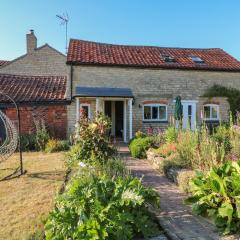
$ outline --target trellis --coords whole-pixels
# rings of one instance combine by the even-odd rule
[[[3,124],[2,129],[0,129],[1,132],[2,130],[5,134],[5,137],[1,143],[0,144],[0,164],[4,161],[8,159],[16,150],[18,145],[19,147],[19,156],[20,164],[19,168],[16,169],[15,172],[6,177],[1,180],[5,180],[11,177],[16,176],[20,168],[20,175],[24,174],[23,167],[22,155],[21,142],[21,134],[20,136],[21,130],[20,126],[21,128],[19,109],[17,104],[14,99],[7,94],[4,93],[0,91],[0,95],[4,96],[5,100],[6,98],[10,104],[13,104],[16,110],[17,116],[17,123],[18,129],[16,128],[14,124],[7,116],[4,112],[0,110],[0,120],[1,120]]]
[[[0,122],[1,120],[3,124],[2,125],[3,129],[0,129],[1,132],[2,130],[5,134],[5,137],[2,142],[0,146],[0,163],[1,163],[6,160],[16,151],[18,144],[18,135],[17,130],[12,121],[0,110]]]

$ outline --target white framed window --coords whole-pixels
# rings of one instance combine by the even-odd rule
[[[219,105],[215,104],[207,104],[203,106],[203,110],[204,120],[219,120]]]
[[[147,104],[143,105],[143,121],[167,121],[167,105],[163,104]]]
[[[89,119],[91,119],[91,111],[90,104],[86,103],[82,103],[81,105],[80,103],[80,115],[82,114],[86,114],[84,115]]]

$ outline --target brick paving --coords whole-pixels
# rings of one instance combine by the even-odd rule
[[[168,180],[165,176],[160,174],[145,160],[135,159],[128,157],[127,156],[126,161],[127,165],[133,175],[140,177],[144,176],[143,179],[143,183],[154,188],[159,192],[161,201],[161,211],[157,214],[160,223],[169,239],[178,240],[190,240],[194,239],[198,240],[235,240],[240,239],[239,237],[233,236],[223,237],[218,234],[216,229],[212,223],[208,220],[200,216],[193,215],[190,206],[185,205],[183,201],[186,195],[180,192],[177,186]]]

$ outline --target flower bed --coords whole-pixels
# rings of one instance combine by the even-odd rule
[[[64,194],[60,195],[56,202],[56,206],[49,216],[45,226],[46,239],[114,239],[118,240],[127,239],[133,239],[136,237],[140,237],[148,238],[159,235],[160,229],[156,218],[152,211],[159,211],[159,196],[153,189],[143,186],[141,180],[135,177],[129,175],[124,163],[120,159],[116,158],[114,148],[108,144],[107,132],[110,126],[109,121],[106,117],[100,115],[90,122],[82,118],[77,132],[76,143],[71,149],[68,155],[68,165],[76,169],[76,174],[68,185],[67,190]]]
[[[217,168],[213,168],[207,173],[198,172],[196,177],[193,178],[190,183],[190,188],[192,196],[188,198],[187,202],[193,204],[193,211],[197,214],[209,217],[213,219],[216,225],[224,234],[228,234],[232,232],[240,232],[240,198],[239,200],[240,192],[240,162],[226,162],[226,163]]]
[[[165,174],[167,178],[174,182],[182,191],[188,193],[189,191],[189,183],[192,177],[195,176],[195,171],[187,169],[184,169],[179,166],[178,166],[171,161],[159,156],[154,149],[149,149],[146,154],[147,156],[147,160],[150,161],[153,166],[160,171],[160,172]]]
[[[240,159],[240,126],[230,124],[229,127],[220,125],[211,135],[204,126],[198,131],[193,132],[189,130],[178,130],[171,128],[164,134],[165,142],[156,149],[150,148],[146,154],[147,158],[156,168],[179,186],[182,191],[186,192],[190,195],[189,202],[193,202],[193,212],[207,216],[213,219],[217,227],[226,234],[234,232],[239,232],[240,206],[238,199],[240,195],[238,192],[240,179],[240,163],[236,161]]]

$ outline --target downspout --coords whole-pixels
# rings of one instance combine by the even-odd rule
[[[70,71],[70,99],[72,102],[73,96],[73,67],[71,64]]]

